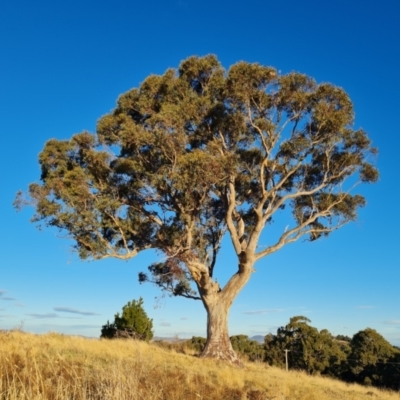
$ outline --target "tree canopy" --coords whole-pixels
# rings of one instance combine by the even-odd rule
[[[310,320],[302,316],[291,317],[287,326],[278,328],[276,335],[270,334],[265,336],[264,349],[265,361],[270,364],[285,368],[285,350],[288,351],[288,364],[290,369],[303,370],[310,374],[320,374],[335,377],[348,382],[353,382],[398,390],[399,386],[400,360],[400,350],[385,340],[375,329],[367,328],[356,333],[351,339],[346,336],[340,335],[333,337],[329,331],[325,329],[319,330],[309,325]]]
[[[285,350],[289,351],[289,364],[291,368],[296,369],[305,370],[311,374],[319,373],[332,374],[331,372],[338,369],[342,361],[346,359],[346,353],[340,346],[337,340],[325,329],[318,331],[318,329],[309,325],[310,320],[303,316],[296,316],[291,318],[288,324],[284,327],[279,328],[276,335],[268,335],[265,337],[266,357],[266,361],[273,365],[283,366],[284,360],[283,354]]]
[[[102,326],[101,335],[102,338],[130,337],[148,341],[153,338],[153,324],[152,319],[149,318],[143,307],[143,299],[139,298],[138,300],[129,301],[122,309],[122,316],[118,312],[114,317],[114,322],[112,323],[107,322],[106,324]]]
[[[203,301],[208,314],[208,339],[205,355],[223,357],[214,348],[230,346],[228,333],[215,327],[225,325],[228,310],[234,298],[250,278],[256,261],[303,237],[313,241],[356,219],[358,208],[365,205],[365,197],[352,191],[356,183],[375,182],[379,176],[371,158],[377,152],[364,130],[353,128],[354,114],[352,103],[344,90],[328,83],[317,84],[312,78],[297,72],[281,75],[271,67],[239,61],[226,72],[215,56],[191,57],[181,63],[178,69],[169,69],[162,75],[151,75],[137,88],[132,89],[119,97],[116,108],[98,121],[96,134],[82,132],[67,140],[50,139],[39,156],[42,182],[30,184],[28,201],[37,209],[32,221],[60,229],[73,239],[75,248],[83,259],[100,259],[110,257],[129,259],[145,249],[157,249],[165,257],[138,276],[142,282],[150,281],[173,294]],[[222,289],[213,278],[221,242],[226,233],[230,236],[240,266]],[[271,226],[273,215],[285,211],[293,220],[284,231],[270,234],[271,242],[263,248],[258,247],[261,232]],[[26,202],[21,192],[16,201],[17,207]],[[212,347],[210,337],[219,336]]]

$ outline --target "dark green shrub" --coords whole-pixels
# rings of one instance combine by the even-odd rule
[[[143,307],[143,300],[141,297],[138,301],[134,300],[132,302],[128,302],[122,309],[122,316],[119,313],[115,314],[113,323],[108,322],[102,326],[100,338],[132,338],[149,341],[153,336],[153,326],[152,319],[149,319]]]

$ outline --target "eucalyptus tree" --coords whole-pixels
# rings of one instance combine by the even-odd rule
[[[164,256],[163,260],[150,266],[149,272],[138,275],[141,281],[151,281],[175,295],[201,300],[207,312],[207,342],[202,356],[239,362],[229,340],[227,318],[231,304],[253,274],[256,262],[302,237],[317,240],[356,218],[358,208],[365,204],[364,197],[350,190],[356,182],[375,182],[379,174],[370,159],[376,152],[363,129],[353,129],[353,105],[344,90],[328,83],[318,84],[306,75],[294,72],[281,76],[274,68],[239,61],[226,72],[214,55],[203,57],[191,57],[181,63],[178,69],[169,69],[162,75],[151,75],[139,86],[120,96],[115,109],[98,121],[96,134],[84,132],[75,135],[69,140],[49,139],[40,155],[41,182],[30,184],[27,199],[20,193],[16,200],[17,207],[29,201],[37,210],[32,220],[67,232],[74,241],[74,246],[83,259],[102,259],[110,257],[126,260],[147,249],[156,249]],[[262,232],[270,228],[273,215],[285,211],[292,220],[286,229],[271,232],[268,237],[271,241],[263,248],[258,247]],[[237,266],[216,264],[222,239],[226,235],[230,236],[237,259]],[[215,267],[231,269],[232,276],[223,288],[215,281]]]

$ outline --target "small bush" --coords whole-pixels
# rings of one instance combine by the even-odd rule
[[[149,341],[153,338],[153,326],[152,319],[149,319],[143,307],[143,300],[141,297],[138,301],[134,300],[128,303],[123,307],[121,316],[119,313],[115,314],[113,323],[108,322],[102,326],[100,338],[106,338],[110,339],[117,338],[131,338]]]

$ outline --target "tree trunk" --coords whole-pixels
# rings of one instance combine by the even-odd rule
[[[217,359],[227,361],[232,364],[240,366],[243,365],[233,349],[231,344],[228,332],[228,318],[229,306],[216,295],[214,295],[212,301],[203,301],[207,312],[207,340],[206,345],[200,357]]]
[[[243,252],[240,256],[239,268],[237,273],[233,275],[222,290],[218,283],[212,280],[208,269],[204,264],[193,262],[189,264],[190,272],[197,284],[201,298],[207,312],[207,340],[206,345],[200,357],[223,360],[235,365],[242,366],[242,364],[232,347],[228,332],[228,315],[231,304],[238,294],[248,281],[253,270],[254,259]]]

